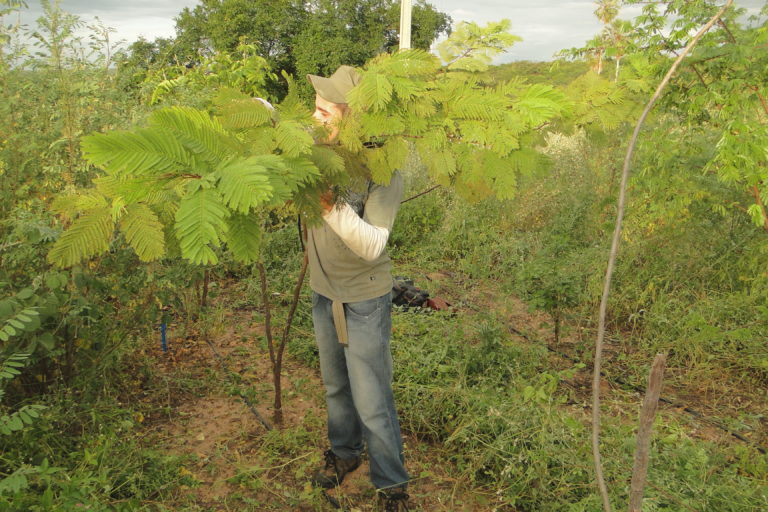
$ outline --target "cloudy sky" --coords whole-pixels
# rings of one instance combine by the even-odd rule
[[[508,17],[512,22],[512,32],[522,37],[523,41],[515,45],[498,61],[525,60],[549,60],[556,51],[565,48],[580,46],[600,30],[600,25],[594,15],[595,3],[589,0],[543,0],[524,2],[512,0],[429,0],[437,9],[450,14],[454,21],[474,21],[482,24]],[[116,29],[115,38],[131,42],[142,36],[149,38],[174,36],[174,17],[185,7],[191,7],[197,4],[197,0],[61,0],[60,4],[65,11],[78,15],[87,23],[91,23],[97,15],[105,25]],[[42,10],[36,0],[28,0],[30,7],[22,20],[31,25]],[[735,0],[736,5],[756,12],[767,0]],[[640,11],[638,7],[622,10],[620,17],[627,19]]]

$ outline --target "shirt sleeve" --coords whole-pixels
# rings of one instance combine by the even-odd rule
[[[352,252],[367,261],[372,261],[376,259],[383,253],[399,207],[403,192],[403,181],[399,173],[394,173],[390,184],[386,186],[374,185],[371,190],[365,205],[364,214],[361,219],[347,203],[332,209],[322,217],[328,225]]]

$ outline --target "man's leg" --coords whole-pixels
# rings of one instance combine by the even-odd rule
[[[344,305],[350,344],[346,350],[346,361],[353,399],[365,433],[371,469],[371,479],[376,489],[381,489],[406,486],[409,478],[404,466],[402,439],[392,389],[392,359],[390,349],[391,323],[391,297],[389,293],[379,298]]]
[[[321,371],[326,393],[328,420],[328,436],[332,451],[341,459],[352,459],[360,456],[363,446],[363,437],[359,418],[353,402],[344,348],[338,341],[331,309],[332,300],[313,292],[312,297],[312,307],[315,335],[318,346]]]

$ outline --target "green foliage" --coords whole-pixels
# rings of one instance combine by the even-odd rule
[[[562,93],[544,85],[526,86],[519,82],[511,82],[494,87],[483,84],[478,78],[450,65],[443,69],[433,56],[420,51],[410,51],[377,57],[366,65],[360,85],[349,94],[354,115],[342,125],[340,140],[351,152],[360,152],[359,138],[349,135],[362,133],[362,139],[388,140],[381,150],[367,152],[367,161],[375,181],[387,182],[391,174],[404,160],[404,139],[414,139],[414,147],[438,183],[450,184],[467,197],[479,198],[494,194],[503,198],[513,197],[515,188],[515,177],[522,169],[537,165],[537,158],[523,142],[530,143],[530,137],[540,125],[562,116],[569,108]],[[481,45],[478,53],[485,56],[497,53],[499,41],[508,41],[503,36],[508,24],[500,23],[480,30],[489,41],[475,43]],[[470,35],[457,31],[449,38],[448,43],[461,46]],[[468,50],[463,58],[475,55]]]
[[[469,60],[484,62],[517,39],[506,32],[510,24],[504,22],[481,28],[475,25],[460,29],[446,42],[446,55],[461,47],[459,59],[442,67],[437,58],[419,49],[378,56],[363,69],[361,83],[349,94],[353,114],[343,119],[338,145],[315,144],[312,133],[316,130],[309,111],[302,105],[295,84],[289,79],[290,93],[272,114],[262,102],[252,100],[234,89],[223,89],[216,98],[215,115],[187,107],[166,107],[151,113],[146,128],[87,136],[82,143],[84,157],[108,173],[91,189],[57,201],[56,207],[73,221],[72,227],[58,240],[48,259],[65,267],[108,249],[116,222],[143,261],[163,256],[161,224],[169,220],[158,211],[160,201],[174,213],[173,234],[180,244],[181,256],[196,264],[216,264],[222,243],[237,247],[235,257],[242,261],[255,261],[259,244],[239,238],[254,235],[256,227],[244,230],[240,221],[229,234],[229,216],[263,214],[289,200],[304,211],[311,223],[317,211],[317,194],[332,185],[347,184],[351,177],[369,178],[378,183],[388,183],[393,172],[402,167],[414,147],[425,161],[438,161],[431,168],[437,181],[451,184],[468,197],[478,198],[494,194],[502,199],[514,197],[517,175],[540,163],[531,146],[537,129],[564,114],[569,108],[562,93],[549,86],[511,82],[492,87],[467,72],[478,67]],[[150,193],[164,191],[162,201],[152,200]],[[148,225],[145,233],[139,226],[143,218]],[[367,149],[362,142],[380,141]]]
[[[0,434],[9,435],[15,432],[22,430],[25,426],[33,423],[35,419],[39,417],[39,411],[45,409],[45,406],[41,405],[26,405],[9,415],[0,415]]]
[[[436,450],[457,473],[458,478],[494,492],[494,506],[526,511],[554,511],[569,510],[590,512],[600,508],[598,496],[592,490],[594,475],[585,460],[589,460],[589,418],[583,413],[582,400],[565,386],[583,368],[583,364],[557,371],[548,366],[546,351],[540,343],[522,343],[508,337],[506,326],[496,319],[463,311],[458,317],[402,313],[393,316],[393,350],[395,362],[395,391],[403,428],[433,442],[430,447],[441,446],[444,450]],[[753,461],[765,459],[751,448],[725,447],[689,436],[690,426],[666,417],[657,426],[651,475],[655,485],[646,492],[646,502],[661,509],[674,509],[681,502],[701,510],[759,510],[765,485],[760,472],[748,472],[727,462],[744,448]],[[631,418],[609,418],[604,421],[602,443],[608,478],[624,480],[631,469],[633,452]],[[626,491],[622,486],[611,486],[613,500],[627,500]]]
[[[328,76],[341,64],[360,66],[376,54],[396,50],[399,42],[396,27],[400,12],[399,2],[393,0],[337,1],[321,0],[310,4],[293,0],[264,1],[225,0],[221,1],[206,0],[194,8],[184,8],[177,19],[177,33],[167,57],[169,64],[180,62],[198,65],[201,56],[222,53],[236,55],[235,48],[247,42],[253,50],[253,54],[265,56],[271,69],[280,70],[302,77],[309,73]],[[414,3],[412,13],[413,23],[412,46],[426,51],[440,34],[450,32],[450,17],[421,0]],[[285,85],[272,76],[268,78],[267,86],[272,96],[279,97],[285,93]],[[301,83],[302,95],[309,97],[311,90],[309,84]],[[160,40],[157,51],[162,51],[164,44]],[[134,50],[147,52],[143,46]]]
[[[204,93],[226,86],[250,97],[266,97],[268,82],[276,80],[276,76],[269,72],[270,67],[266,59],[259,55],[256,48],[252,45],[241,43],[230,52],[222,51],[205,58],[198,66],[190,67],[176,63],[171,66],[151,67],[144,73],[143,86],[151,90],[149,103],[153,105],[163,101],[168,102],[175,94],[183,92],[189,95],[190,91],[200,91]]]
[[[150,499],[170,499],[168,488],[193,483],[179,472],[182,459],[145,448],[138,443],[139,425],[131,411],[123,408],[107,397],[84,404],[68,402],[64,398],[48,397],[52,402],[45,415],[34,424],[11,436],[0,436],[4,459],[0,467],[0,506],[5,510],[19,512],[44,507],[50,510],[66,510],[86,507],[98,510],[137,510],[142,508],[142,501]]]
[[[62,267],[74,265],[84,259],[104,252],[108,250],[114,226],[111,209],[106,207],[97,207],[89,210],[75,220],[68,230],[57,240],[56,244],[49,254],[49,261],[58,262]]]
[[[120,228],[129,244],[136,253],[140,260],[147,262],[161,257],[165,254],[163,226],[158,217],[146,204],[136,203],[125,207],[125,212],[121,220]]]
[[[0,144],[0,343],[4,355],[30,354],[24,362],[2,366],[4,400],[0,418],[0,509],[140,509],[165,500],[183,482],[177,460],[143,448],[134,412],[121,405],[135,384],[121,380],[152,371],[121,366],[125,354],[146,353],[159,313],[186,323],[200,308],[193,289],[204,273],[193,264],[218,261],[233,276],[247,275],[247,264],[263,260],[276,291],[288,290],[300,260],[295,224],[287,218],[300,211],[310,220],[318,218],[317,195],[332,185],[343,189],[369,178],[386,183],[392,171],[420,160],[425,170],[413,183],[413,194],[441,182],[442,190],[403,205],[391,239],[395,261],[408,268],[450,272],[457,278],[447,293],[459,295],[460,315],[396,315],[394,345],[401,419],[408,431],[438,441],[456,478],[494,492],[499,506],[525,510],[596,510],[581,404],[583,398],[562,385],[577,369],[553,370],[542,344],[521,344],[507,336],[508,319],[478,318],[465,310],[490,304],[481,281],[486,278],[563,321],[566,344],[578,356],[592,325],[620,153],[641,96],[649,92],[695,24],[712,14],[713,4],[698,1],[666,5],[677,17],[670,33],[661,14],[644,13],[629,44],[599,40],[603,62],[617,64],[615,76],[587,74],[581,62],[526,67],[518,63],[481,72],[489,53],[463,54],[471,37],[498,51],[505,30],[466,27],[454,37],[442,62],[425,52],[400,52],[367,61],[354,115],[342,127],[341,146],[317,143],[325,133],[315,128],[297,85],[274,112],[251,97],[282,94],[265,62],[261,45],[273,45],[275,60],[292,52],[296,69],[328,75],[340,63],[362,64],[381,47],[346,44],[380,23],[358,24],[339,36],[348,20],[326,4],[323,17],[299,27],[308,37],[291,49],[270,38],[243,40],[216,27],[227,51],[206,47],[169,67],[175,51],[167,40],[138,47],[116,77],[104,70],[105,59],[84,60],[65,16],[39,32],[45,56],[27,59],[3,46]],[[691,57],[650,123],[637,162],[609,326],[620,372],[639,383],[648,355],[663,349],[677,369],[675,385],[732,379],[761,390],[767,377],[765,243],[754,228],[764,217],[763,96],[763,25],[745,26],[731,16],[725,21],[737,44],[719,27],[706,40],[707,49]],[[766,461],[748,447],[725,448],[688,437],[689,427],[665,418],[660,427],[647,503],[653,509],[756,510],[763,506]],[[299,4],[233,2],[214,17],[195,19],[197,34],[205,35],[206,24],[286,33],[303,22],[283,14]],[[628,474],[630,429],[623,417],[603,429],[608,473],[618,482]],[[309,433],[268,438],[273,457],[296,456]],[[148,116],[121,87],[135,88],[148,77],[143,94],[165,107]],[[308,336],[292,340],[289,348],[316,363],[314,343]],[[166,389],[171,380],[148,379],[137,393]],[[739,415],[729,421],[759,428],[760,416]],[[47,266],[45,254],[74,269],[62,272]],[[63,222],[53,220],[47,208],[51,196]],[[311,317],[300,309],[301,329],[311,330]],[[257,8],[276,16],[240,16]],[[37,403],[44,392],[47,410],[39,415]]]
[[[33,467],[26,467],[22,466],[1,480],[0,481],[0,496],[7,494],[16,494],[23,490],[28,488],[29,485],[28,476],[37,473],[37,469]]]
[[[28,330],[33,329],[39,326],[39,321],[35,322],[38,316],[38,311],[28,308],[20,311],[10,318],[5,319],[5,323],[0,329],[0,342],[7,342],[10,338]],[[4,377],[4,370],[0,368],[0,378]],[[13,360],[13,358],[8,360]]]
[[[566,89],[566,93],[574,106],[573,120],[577,126],[594,127],[602,131],[610,131],[614,130],[634,117],[632,114],[637,111],[637,107],[626,99],[628,95],[626,89],[591,72],[583,75],[572,82]]]
[[[227,217],[236,212],[245,216],[260,207],[289,199],[305,184],[321,174],[312,162],[306,133],[296,134],[298,119],[309,116],[285,110],[285,119],[275,123],[260,114],[266,109],[260,102],[249,120],[231,104],[243,103],[242,96],[221,97],[221,118],[196,109],[173,107],[157,110],[149,118],[149,126],[132,132],[114,132],[86,137],[83,143],[83,153],[86,158],[105,169],[107,175],[96,182],[96,188],[59,198],[55,205],[63,215],[71,217],[80,212],[70,228],[57,242],[49,256],[51,262],[68,266],[108,249],[116,221],[130,245],[145,262],[165,255],[164,226],[172,219],[158,211],[161,207],[173,212],[173,231],[180,244],[182,256],[198,264],[214,263],[219,260],[213,249],[225,241],[238,247],[237,254],[252,261],[257,255],[252,252],[258,246],[238,238],[242,234],[253,234],[254,229],[238,229],[228,235]],[[247,143],[254,136],[275,141],[282,155],[251,154],[261,148]],[[326,169],[334,163],[325,157]],[[223,125],[233,127],[234,131],[226,130]],[[241,251],[246,247],[251,247],[247,254]]]
[[[197,264],[209,264],[218,261],[216,256],[209,244],[219,248],[223,231],[225,233],[228,227],[226,220],[230,213],[224,205],[220,194],[214,190],[201,187],[182,199],[176,214],[175,230],[179,238],[182,254],[186,258]]]
[[[475,22],[463,22],[459,23],[449,38],[437,46],[440,57],[446,64],[447,70],[475,72],[487,70],[492,58],[499,53],[504,51],[522,38],[508,33],[511,26],[510,20],[505,19],[498,22],[490,23],[486,27],[481,27]]]
[[[517,61],[490,67],[487,71],[488,81],[501,83],[523,78],[530,83],[542,83],[560,87],[566,85],[587,71],[587,67],[581,62],[558,61],[550,62]]]
[[[30,354],[14,353],[7,356],[0,364],[0,434],[9,436],[24,430],[27,426],[32,425],[46,407],[39,404],[31,404],[22,406],[10,413],[3,402],[7,383],[22,374],[20,369],[26,366]],[[0,496],[5,491],[17,491],[26,487],[27,483],[25,476],[27,471],[22,467],[6,477],[0,480]],[[8,320],[2,332],[8,334],[10,325],[21,329],[25,326],[17,319],[26,317],[30,320],[30,315],[23,312]]]
[[[768,229],[765,200],[768,195],[768,159],[764,150],[767,109],[766,96],[765,53],[751,50],[768,42],[765,19],[757,17],[745,20],[743,9],[731,8],[719,23],[703,37],[672,80],[657,109],[664,113],[656,118],[655,133],[672,132],[675,136],[641,138],[641,151],[646,151],[654,162],[653,169],[642,182],[642,193],[664,193],[653,182],[671,179],[680,184],[675,203],[702,203],[721,212],[735,207],[743,211],[757,228]],[[614,59],[617,66],[614,82],[633,92],[649,93],[669,67],[671,61],[688,42],[690,38],[721,6],[708,0],[670,4],[662,13],[657,3],[643,4],[642,12],[629,27],[626,23],[606,31],[602,38],[601,54]],[[583,97],[574,103],[581,107],[580,117],[594,116],[588,108],[592,102]],[[603,101],[615,101],[617,92],[606,89],[596,97]],[[619,119],[598,119],[601,125],[610,129]],[[629,64],[620,77],[618,65],[625,57]],[[589,44],[571,55],[583,55],[591,52]],[[654,201],[660,207],[664,199],[655,194]],[[686,158],[680,158],[680,145],[685,148]],[[665,174],[663,179],[655,179],[658,173]]]

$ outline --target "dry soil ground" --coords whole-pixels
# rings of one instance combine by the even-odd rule
[[[191,332],[183,338],[171,336],[170,353],[156,355],[158,371],[168,380],[183,378],[203,382],[198,393],[188,393],[176,400],[162,418],[147,422],[147,441],[169,453],[186,456],[188,461],[182,470],[190,482],[167,506],[183,511],[312,511],[335,510],[326,498],[307,484],[308,475],[321,464],[321,453],[326,448],[324,399],[318,370],[286,355],[283,369],[285,421],[281,427],[268,430],[239,394],[244,393],[254,405],[259,416],[271,421],[272,388],[268,354],[263,345],[263,327],[254,321],[254,312],[227,306],[227,290],[219,296],[218,315],[207,333]],[[414,479],[410,489],[414,510],[466,512],[502,510],[491,491],[471,488],[448,461],[440,447],[405,433],[407,466]],[[468,306],[464,312],[471,322],[472,310],[495,307],[508,323],[511,335],[523,343],[553,343],[547,315],[530,312],[526,305],[516,298],[502,297],[492,286],[463,288],[458,277],[445,273],[423,275],[424,285],[451,302]],[[722,393],[674,386],[674,378],[662,393],[703,413],[704,418],[693,416],[676,406],[662,404],[660,414],[672,415],[687,424],[690,434],[723,443],[740,442],[705,419],[709,415],[737,417],[745,411],[764,412],[766,394]],[[375,511],[376,498],[368,479],[367,462],[346,480],[342,486],[330,494],[348,511]],[[635,391],[605,379],[603,389],[605,414],[633,416],[642,397]],[[591,376],[587,367],[568,382],[573,398],[568,405],[577,414],[588,417]],[[552,353],[551,365],[562,368],[573,364],[561,355],[576,355],[581,333],[574,326]],[[748,433],[750,441],[765,444],[767,427]],[[608,358],[620,348],[608,345]]]

